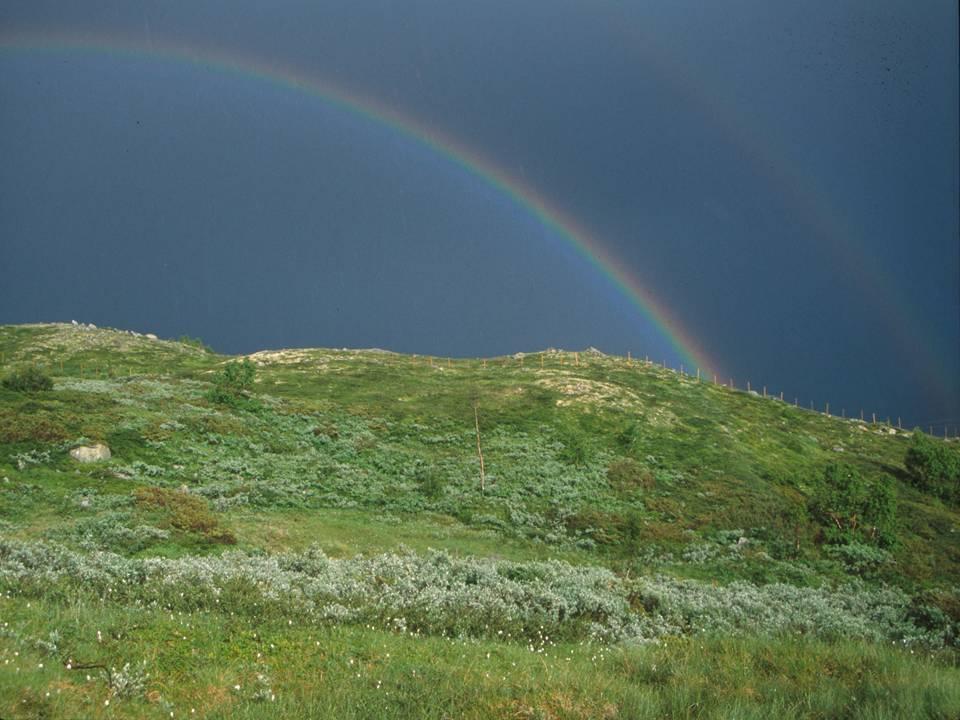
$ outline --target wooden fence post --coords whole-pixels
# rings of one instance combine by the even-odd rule
[[[478,453],[480,468],[481,495],[485,495],[485,479],[484,462],[482,454],[478,415],[478,407],[476,403],[474,406],[475,414],[475,423]]]

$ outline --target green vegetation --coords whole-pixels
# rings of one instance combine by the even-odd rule
[[[943,443],[939,443],[926,436],[921,432],[915,431],[905,459],[905,467],[914,485],[922,491],[938,495],[944,500],[960,505],[960,453]]]
[[[890,427],[832,418],[637,362],[590,353],[447,361],[375,351],[286,350],[229,359],[195,346],[104,329],[42,324],[0,328],[0,351],[12,367],[35,366],[54,379],[53,390],[33,394],[0,387],[0,718],[248,717],[700,718],[953,717],[960,715],[960,517],[956,501],[956,445]],[[110,460],[80,465],[68,451],[94,441],[111,447]],[[486,476],[481,493],[476,422],[479,426]]]
[[[228,362],[215,377],[213,386],[206,397],[213,402],[229,405],[239,408],[244,407],[252,408],[249,399],[249,391],[253,385],[255,377],[255,367],[249,359],[245,358],[241,361],[235,362]]]
[[[212,353],[213,349],[209,346],[199,337],[191,337],[187,335],[182,335],[177,340],[178,343],[194,347],[204,351]]]
[[[0,383],[6,389],[18,392],[28,392],[47,391],[53,389],[53,380],[33,365],[27,366],[13,371],[6,375]]]
[[[844,464],[832,463],[826,467],[809,501],[811,514],[823,523],[826,537],[833,542],[863,542],[889,546],[896,542],[896,502],[891,479],[883,475],[867,482],[855,468]]]
[[[185,489],[177,492],[163,487],[139,487],[134,493],[135,505],[143,508],[163,511],[166,516],[165,520],[171,526],[183,531],[195,533],[214,543],[235,544],[236,539],[232,532],[221,527],[218,517],[211,512],[207,501],[190,493]]]

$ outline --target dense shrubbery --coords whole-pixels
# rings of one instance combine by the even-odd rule
[[[818,481],[808,505],[811,515],[822,524],[825,536],[830,542],[839,543],[864,542],[888,547],[896,543],[896,500],[891,479],[884,476],[871,480],[864,479],[856,469],[849,465],[834,463],[827,466]]]
[[[21,392],[26,392],[47,391],[53,389],[53,382],[51,378],[38,368],[32,365],[16,369],[6,375],[0,383],[5,389]]]
[[[71,597],[91,594],[117,602],[173,610],[213,610],[264,617],[297,618],[297,622],[377,624],[395,630],[462,636],[510,637],[527,640],[592,638],[605,641],[647,640],[670,635],[720,633],[739,635],[803,635],[827,639],[858,638],[940,647],[956,636],[955,622],[936,607],[911,602],[909,596],[896,589],[872,589],[858,582],[837,587],[803,588],[780,584],[758,585],[741,581],[727,586],[663,577],[619,578],[606,568],[574,566],[563,562],[519,562],[454,557],[443,552],[390,554],[335,561],[318,549],[272,556],[229,553],[217,558],[127,559],[108,553],[81,554],[53,545],[0,540],[0,590],[31,595]]]
[[[934,494],[945,500],[960,504],[960,453],[946,444],[928,437],[919,430],[914,430],[911,445],[907,451],[904,463],[913,484],[922,491]]]
[[[803,588],[777,583],[763,585],[741,582],[720,586],[696,581],[659,577],[653,579],[641,578],[636,598],[647,609],[647,621],[661,634],[698,633],[741,635],[768,635],[787,634],[813,636],[824,639],[856,638],[933,646],[949,643],[956,637],[956,625],[944,616],[931,611],[939,620],[920,627],[911,619],[917,612],[917,605],[905,594],[893,588],[870,589],[860,582],[835,587]]]
[[[875,576],[884,569],[895,564],[892,555],[881,548],[856,542],[831,546],[826,549],[827,556],[839,561],[846,571],[864,577],[871,577]]]

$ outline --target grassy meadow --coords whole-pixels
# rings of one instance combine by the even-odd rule
[[[196,342],[160,340],[117,330],[53,324],[0,327],[0,377],[35,368],[53,381],[46,391],[0,386],[0,718],[960,718],[960,494],[905,460],[918,438],[888,424],[832,417],[634,359],[559,351],[483,359],[428,358],[371,350],[288,350],[254,353],[251,371]],[[947,476],[960,464],[958,444],[930,440]],[[69,451],[96,442],[110,447],[110,459],[80,464]]]

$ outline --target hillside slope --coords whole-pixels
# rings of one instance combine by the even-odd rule
[[[960,708],[960,696],[946,688],[960,610],[959,509],[916,489],[903,465],[912,434],[891,427],[835,418],[626,358],[556,351],[481,360],[452,360],[369,351],[308,349],[255,352],[252,390],[219,400],[210,391],[231,359],[192,345],[107,329],[58,324],[0,327],[0,374],[30,364],[53,376],[53,390],[29,393],[0,389],[0,576],[3,619],[17,627],[0,639],[0,654],[53,654],[64,667],[80,648],[110,665],[148,656],[152,676],[118,705],[125,692],[110,670],[47,701],[45,688],[77,678],[68,670],[42,669],[29,683],[7,676],[0,684],[10,714],[31,703],[68,715],[87,699],[97,710],[149,716],[193,701],[201,714],[248,712],[271,693],[325,704],[332,699],[274,656],[272,668],[286,679],[263,683],[263,698],[232,690],[231,678],[268,676],[231,651],[209,660],[221,675],[183,689],[174,681],[204,649],[198,640],[192,656],[167,648],[161,637],[188,622],[213,638],[272,627],[295,654],[304,652],[304,632],[348,653],[356,644],[391,646],[411,663],[441,669],[409,645],[411,635],[434,644],[430,657],[448,656],[444,641],[502,654],[494,670],[509,678],[521,650],[592,668],[583,686],[550,664],[541,671],[521,659],[526,685],[505,698],[485,685],[474,658],[441,683],[450,693],[467,682],[469,698],[436,697],[438,707],[486,707],[487,716],[592,717],[640,708],[625,688],[647,683],[652,717],[663,715],[690,690],[691,673],[716,673],[689,657],[666,678],[637,670],[667,645],[705,637],[718,662],[729,653],[764,654],[764,638],[793,644],[789,687],[772,682],[764,697],[735,697],[742,707],[772,712],[775,686],[787,703],[776,711],[805,717],[815,656],[872,658],[890,672],[875,707],[889,708],[891,691],[909,709],[908,684],[935,710]],[[828,528],[808,507],[827,466],[839,461],[856,470],[867,484],[889,482],[896,499],[895,543],[830,544]],[[112,650],[64,618],[72,612],[90,622],[148,627],[148,637],[116,629]],[[82,465],[69,456],[70,449],[95,442],[110,446],[111,459]],[[838,670],[839,688],[823,707],[848,707],[851,677]],[[711,714],[734,707],[705,685]],[[340,708],[373,700],[367,680]],[[933,665],[921,668],[900,654],[920,647]],[[612,683],[611,697],[587,701],[597,684]],[[157,615],[133,624],[135,609]],[[598,669],[596,653],[617,659]],[[425,706],[394,715],[430,714]],[[396,693],[414,692],[395,677]],[[880,650],[892,641],[908,651]],[[312,628],[292,635],[295,622]]]

